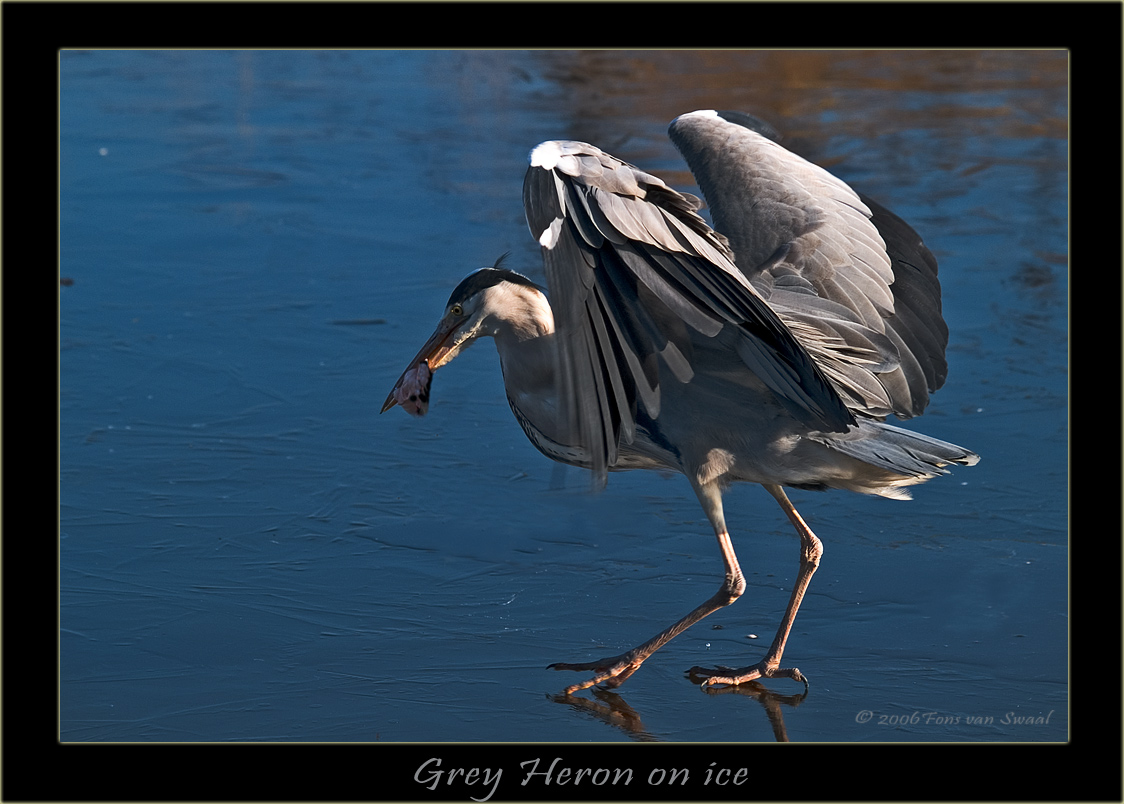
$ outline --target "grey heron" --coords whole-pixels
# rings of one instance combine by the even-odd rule
[[[679,116],[668,133],[685,159],[711,209],[713,228],[698,214],[702,201],[591,145],[574,141],[546,141],[532,150],[522,192],[527,222],[542,251],[548,290],[499,264],[473,272],[453,290],[436,330],[404,371],[381,410],[400,404],[415,416],[426,414],[433,373],[482,336],[491,336],[498,350],[508,403],[533,446],[556,461],[587,468],[602,485],[609,470],[669,469],[686,475],[717,537],[726,573],[717,593],[651,639],[619,655],[582,663],[556,663],[551,668],[592,673],[591,677],[566,689],[567,694],[599,684],[612,689],[631,676],[652,653],[694,623],[737,599],[747,588],[723,516],[722,490],[734,480],[761,484],[776,499],[800,538],[799,570],[775,638],[763,660],[738,669],[693,667],[689,672],[706,684],[735,685],[763,677],[807,681],[798,668],[781,666],[786,640],[824,548],[782,489],[846,490],[908,500],[908,487],[945,473],[949,464],[973,465],[979,457],[969,450],[884,422],[919,415],[946,378],[948,329],[942,318],[936,260],[910,225],[837,178],[781,146],[769,126],[743,113],[699,111]]]

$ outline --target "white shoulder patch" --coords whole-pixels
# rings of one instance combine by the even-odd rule
[[[540,245],[548,250],[553,248],[557,243],[561,228],[564,222],[564,218],[555,218],[547,228],[542,233],[539,238]]]
[[[548,170],[552,170],[564,154],[556,141],[548,141],[542,143],[534,148],[530,155],[530,165],[534,167],[541,167]]]

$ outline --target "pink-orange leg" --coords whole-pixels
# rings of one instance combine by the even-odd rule
[[[790,631],[812,576],[818,567],[823,551],[822,544],[803,520],[780,486],[766,485],[766,489],[775,497],[799,535],[801,543],[801,556],[798,573],[785,613],[768,653],[760,662],[737,670],[725,667],[713,669],[694,667],[688,672],[693,676],[704,676],[702,686],[719,684],[736,685],[761,678],[786,678],[802,682],[807,687],[807,680],[797,668],[781,668],[780,664]]]
[[[695,484],[695,489],[717,536],[725,565],[725,577],[722,585],[715,594],[684,617],[654,637],[626,653],[586,663],[557,663],[550,665],[548,669],[584,671],[591,671],[596,674],[588,680],[567,687],[563,693],[568,694],[599,684],[606,688],[617,687],[633,674],[649,656],[681,632],[713,612],[733,602],[744,592],[746,584],[738,563],[724,520],[719,486],[713,482],[705,485]]]

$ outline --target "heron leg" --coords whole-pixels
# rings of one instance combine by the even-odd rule
[[[787,678],[808,684],[806,679],[797,668],[781,668],[780,664],[788,636],[812,576],[818,567],[823,551],[822,543],[809,528],[787,497],[781,487],[776,485],[764,485],[766,489],[774,496],[797,531],[801,542],[801,555],[798,573],[785,613],[771,646],[765,658],[756,664],[737,670],[725,667],[713,669],[694,667],[688,672],[693,676],[704,676],[702,686],[718,684],[735,685],[761,678]]]
[[[563,693],[570,694],[599,684],[606,688],[616,688],[632,675],[649,656],[687,628],[717,610],[730,604],[744,592],[746,584],[725,525],[720,490],[717,483],[693,484],[703,507],[715,530],[725,565],[724,582],[716,593],[685,616],[649,640],[623,654],[585,663],[556,663],[549,665],[548,669],[584,671],[592,671],[596,674],[590,679],[567,687]]]

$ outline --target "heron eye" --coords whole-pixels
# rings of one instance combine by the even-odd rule
[[[464,312],[462,305],[458,304],[454,304],[450,309],[451,315],[458,317],[462,316]]]

